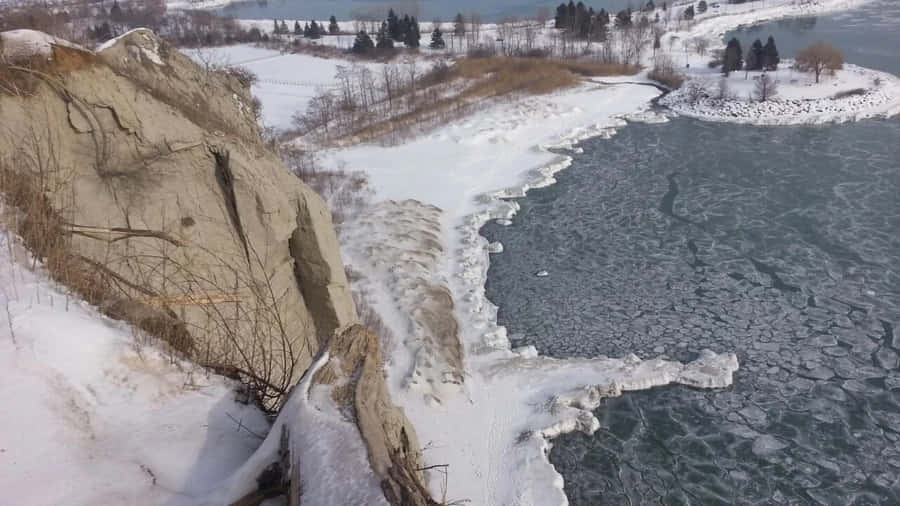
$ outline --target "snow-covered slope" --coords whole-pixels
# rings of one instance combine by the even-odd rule
[[[44,277],[39,266],[33,271],[30,258],[14,237],[0,227],[0,437],[0,501],[1,505],[116,504],[155,505],[192,505],[238,468],[260,444],[269,424],[260,410],[236,401],[235,383],[174,358],[126,324],[108,319]]]

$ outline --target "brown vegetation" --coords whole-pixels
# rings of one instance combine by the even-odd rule
[[[832,46],[822,42],[818,42],[797,53],[795,57],[795,67],[799,70],[805,72],[814,72],[816,83],[819,83],[821,73],[826,72],[833,75],[835,71],[843,68],[844,59],[842,52],[838,49]]]
[[[676,89],[681,87],[684,81],[684,76],[675,70],[673,61],[667,57],[661,56],[656,58],[656,62],[654,67],[648,74],[648,78],[661,83],[672,89]]]
[[[338,71],[339,90],[323,89],[314,96],[305,112],[295,117],[296,134],[313,136],[318,142],[338,142],[347,143],[377,140],[389,143],[398,142],[414,130],[421,131],[467,114],[486,101],[513,97],[518,95],[548,93],[576,85],[585,77],[633,74],[638,71],[638,66],[615,63],[603,63],[592,60],[488,56],[483,58],[464,57],[451,66],[438,59],[430,70],[422,75],[414,60],[405,60],[402,64],[388,63],[377,76],[364,66],[340,67]]]

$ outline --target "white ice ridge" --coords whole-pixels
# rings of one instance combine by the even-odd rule
[[[326,351],[310,366],[281,410],[268,436],[256,452],[234,473],[209,496],[195,503],[201,506],[214,506],[232,503],[257,489],[260,470],[279,460],[280,453],[288,449],[292,476],[299,478],[301,501],[303,505],[359,505],[388,506],[377,478],[371,471],[366,450],[356,425],[339,412],[331,397],[332,386],[311,386],[312,378],[330,359]]]

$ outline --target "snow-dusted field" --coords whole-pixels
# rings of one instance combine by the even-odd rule
[[[104,317],[93,308],[63,292],[39,270],[33,272],[27,252],[0,227],[0,476],[0,505],[109,504],[149,504],[194,505],[243,464],[262,442],[255,434],[265,434],[270,424],[258,409],[235,401],[234,383],[170,357],[152,344],[145,343],[128,325]]]

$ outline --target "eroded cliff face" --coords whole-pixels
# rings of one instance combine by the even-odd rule
[[[173,343],[198,361],[253,377],[264,390],[264,401],[274,400],[298,380],[321,345],[337,328],[356,322],[356,313],[342,265],[329,211],[321,198],[288,171],[262,143],[248,86],[236,75],[203,69],[144,29],[127,34],[96,53],[54,44],[44,53],[32,51],[27,59],[7,57],[2,69],[8,87],[0,91],[0,160],[7,169],[30,176],[60,216],[72,250],[109,279],[112,292],[101,302],[112,315],[132,319],[158,312],[182,322],[189,336]],[[6,56],[15,54],[6,43]]]

